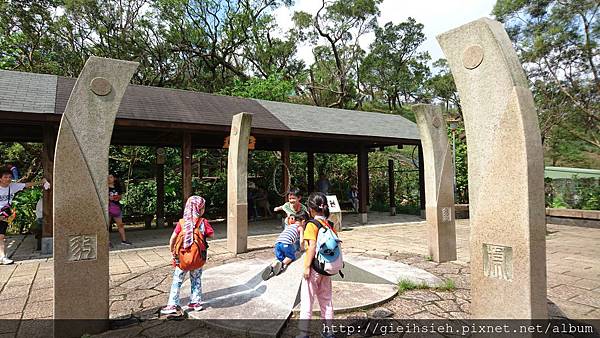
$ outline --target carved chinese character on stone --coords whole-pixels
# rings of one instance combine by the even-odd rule
[[[449,207],[446,207],[442,208],[442,222],[448,222],[452,221],[452,215],[451,208]]]
[[[97,240],[96,235],[78,235],[69,237],[69,260],[72,261],[89,260],[96,259],[97,247]]]
[[[498,245],[484,244],[483,248],[484,252],[484,275],[491,278],[495,278],[509,281],[512,280],[512,248]]]

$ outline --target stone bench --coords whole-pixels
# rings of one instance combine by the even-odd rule
[[[565,209],[551,208],[546,208],[546,223],[587,227],[600,228],[600,211],[594,210]]]

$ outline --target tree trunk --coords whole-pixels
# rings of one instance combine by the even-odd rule
[[[590,39],[590,24],[585,16],[586,15],[581,14],[582,20],[584,24],[585,40],[585,45],[584,47],[586,52],[586,56],[590,65],[596,86],[597,93],[600,93],[600,81],[597,69],[593,61],[594,56],[592,51]]]

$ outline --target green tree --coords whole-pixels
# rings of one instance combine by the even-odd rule
[[[299,31],[312,41],[316,46],[313,50],[316,63],[309,68],[309,81],[307,85],[310,95],[315,105],[344,108],[355,97],[356,91],[352,81],[356,74],[359,62],[359,58],[363,53],[358,43],[358,39],[365,34],[373,30],[377,25],[377,18],[380,12],[378,6],[383,0],[342,0],[330,1],[322,0],[322,4],[315,17],[305,12],[296,12],[293,19]],[[319,41],[324,41],[324,45],[318,45]]]
[[[49,73],[55,74],[60,73],[60,65],[55,62],[57,42],[52,36],[56,32],[55,11],[58,1],[48,0],[35,1],[31,0],[18,1],[8,0],[0,0],[0,68],[30,72]]]
[[[64,14],[57,20],[59,28],[57,34],[61,50],[59,61],[64,67],[64,75],[76,77],[80,71],[88,57],[92,55],[140,62],[140,66],[134,77],[134,81],[145,85],[166,86],[173,70],[172,61],[168,55],[163,35],[164,25],[157,21],[157,13],[153,8],[154,0],[97,1],[64,0]]]
[[[171,46],[171,52],[177,54],[183,61],[181,72],[194,84],[193,88],[214,92],[231,85],[236,78],[244,81],[249,79],[253,70],[266,76],[278,69],[276,65],[267,65],[268,61],[276,59],[274,55],[265,55],[265,50],[276,45],[283,51],[283,60],[296,50],[276,39],[253,46],[251,45],[266,36],[265,30],[273,29],[273,18],[268,15],[273,10],[282,5],[291,5],[290,0],[158,0],[161,16],[168,28],[167,38]]]
[[[268,100],[272,101],[287,102],[289,96],[293,93],[294,87],[293,82],[282,79],[282,75],[274,73],[265,79],[257,78],[252,78],[245,82],[236,79],[233,85],[220,91],[222,94],[243,97]]]
[[[462,110],[456,86],[451,72],[447,63],[446,59],[439,59],[432,64],[434,68],[438,69],[437,74],[428,79],[426,85],[431,92],[432,97],[444,102],[447,113],[450,109],[450,104],[452,104],[457,110],[462,119]]]
[[[417,49],[424,41],[423,25],[417,22],[412,18],[408,18],[408,20],[397,25],[390,22],[386,23],[384,27],[375,27],[375,40],[370,46],[370,51],[360,66],[361,83],[374,100],[377,96],[375,90],[382,94],[390,110],[395,109],[402,105],[402,101],[407,102],[411,100],[418,101],[422,100],[425,79],[429,76],[429,69],[426,63],[429,59],[428,53],[418,53]]]
[[[562,142],[579,143],[578,152],[598,152],[600,145],[600,77],[598,73],[600,32],[600,3],[596,0],[563,1],[557,0],[535,1],[531,0],[498,0],[492,13],[504,23],[515,45],[525,69],[533,85],[533,92],[539,114],[542,138],[547,152],[560,153],[560,148],[574,148],[562,146]],[[564,138],[565,133],[570,135],[569,140]]]
[[[278,29],[275,18],[272,14],[267,14],[256,19],[250,30],[250,41],[243,46],[243,58],[248,63],[248,67],[255,74],[263,78],[267,78],[274,74],[281,74],[284,79],[289,80],[294,80],[301,75],[304,70],[305,66],[304,62],[296,58],[297,47],[302,38],[294,27],[282,36],[273,35]]]

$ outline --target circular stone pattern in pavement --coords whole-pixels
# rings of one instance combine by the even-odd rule
[[[204,320],[209,324],[221,326],[231,330],[263,335],[276,335],[284,326],[291,312],[298,310],[299,290],[302,277],[302,260],[298,259],[282,274],[264,282],[261,277],[262,270],[273,261],[262,259],[251,259],[244,261],[231,263],[204,270],[202,277],[203,299],[204,311],[188,313],[190,318]],[[393,297],[397,291],[397,283],[401,280],[409,280],[417,284],[424,283],[432,287],[442,285],[442,280],[426,271],[398,262],[354,255],[344,256],[345,266],[343,270],[344,279],[338,275],[333,277],[333,290],[334,310],[338,312],[378,305]],[[184,306],[189,301],[190,289],[189,279],[185,281],[181,290],[181,302]],[[258,328],[253,321],[244,321],[244,319],[265,319]],[[313,309],[318,311],[318,301]]]

